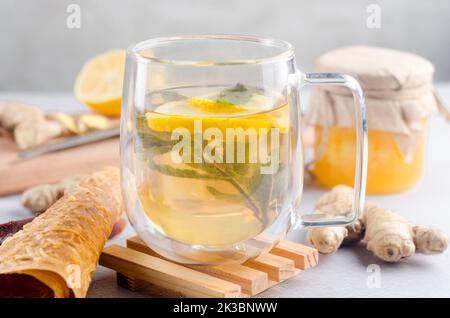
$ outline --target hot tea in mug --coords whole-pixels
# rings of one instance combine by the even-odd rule
[[[141,238],[155,251],[177,262],[193,264],[219,264],[244,261],[269,249],[287,234],[288,229],[298,226],[320,226],[343,225],[350,223],[360,214],[364,202],[367,142],[364,97],[357,81],[347,75],[303,73],[297,70],[291,45],[283,41],[240,36],[212,35],[153,39],[140,43],[128,49],[121,122],[121,144],[123,193],[130,221]],[[357,124],[357,158],[353,209],[345,216],[331,219],[325,215],[300,215],[299,206],[303,183],[303,160],[301,134],[300,87],[310,84],[341,85],[348,87],[354,93]]]

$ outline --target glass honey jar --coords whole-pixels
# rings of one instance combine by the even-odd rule
[[[427,139],[428,117],[438,109],[437,101],[432,85],[434,67],[428,60],[416,55],[389,49],[364,46],[352,46],[334,50],[321,56],[317,59],[315,67],[317,72],[336,72],[351,74],[361,83],[366,99],[369,148],[368,154],[367,193],[374,194],[384,194],[405,191],[416,185],[423,175]],[[307,124],[313,126],[315,134],[314,151],[314,161],[310,166],[310,170],[320,186],[331,187],[340,184],[353,185],[355,158],[355,137],[353,99],[350,93],[341,87],[329,86],[314,89],[306,118]]]

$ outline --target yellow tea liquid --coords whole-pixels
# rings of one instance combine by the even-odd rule
[[[135,151],[137,166],[137,185],[141,206],[149,220],[159,232],[182,243],[212,246],[232,244],[253,238],[273,223],[276,217],[287,203],[288,183],[287,162],[289,142],[288,135],[289,127],[288,108],[284,99],[277,95],[254,88],[237,87],[211,87],[205,92],[205,87],[193,87],[164,91],[148,97],[149,109],[137,115],[136,122],[139,140]],[[181,127],[181,132],[190,133],[190,139],[181,151],[179,146],[181,138],[173,138],[173,132]],[[208,128],[213,128],[214,136],[208,135]],[[236,133],[227,135],[227,128]],[[237,133],[245,132],[243,139]],[[173,159],[182,158],[182,162]],[[200,125],[202,130],[195,129]],[[267,147],[263,147],[265,139]],[[260,155],[261,150],[266,156]]]

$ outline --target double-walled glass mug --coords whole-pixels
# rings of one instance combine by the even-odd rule
[[[180,263],[210,265],[244,261],[272,248],[290,229],[300,226],[342,226],[353,222],[360,214],[364,203],[366,170],[367,137],[364,96],[356,80],[344,74],[303,73],[296,68],[293,47],[284,41],[243,36],[209,35],[205,36],[183,36],[148,40],[128,48],[121,123],[121,151],[123,195],[129,219],[135,230],[148,246],[163,256]],[[341,85],[350,89],[355,97],[355,112],[357,136],[357,158],[353,207],[346,215],[335,217],[318,214],[300,215],[299,206],[303,184],[303,160],[301,134],[300,90],[304,85]]]

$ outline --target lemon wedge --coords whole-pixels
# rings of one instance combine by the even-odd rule
[[[75,96],[82,102],[98,113],[108,116],[112,116],[116,117],[120,116],[123,80],[125,69],[125,50],[113,50],[94,57],[85,64],[76,79],[74,90]]]

